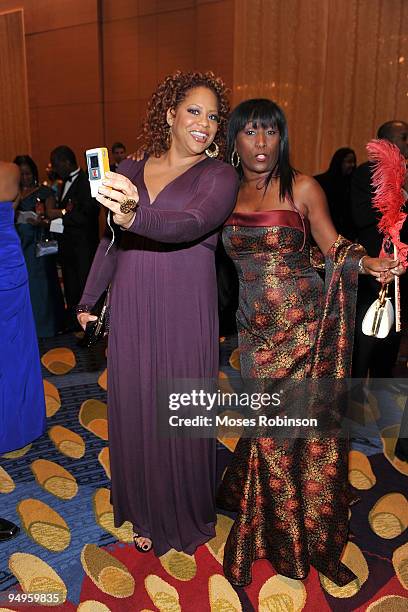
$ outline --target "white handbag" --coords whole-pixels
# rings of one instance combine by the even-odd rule
[[[365,335],[382,339],[386,337],[390,331],[394,323],[394,309],[391,302],[391,298],[387,297],[388,286],[381,289],[378,297],[368,309],[362,322],[362,330]]]

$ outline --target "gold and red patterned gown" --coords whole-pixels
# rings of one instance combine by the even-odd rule
[[[310,263],[309,225],[296,209],[268,211],[232,214],[223,229],[223,240],[227,252],[236,265],[240,284],[240,294],[237,318],[242,378],[247,379],[288,379],[325,378],[344,379],[350,375],[352,344],[358,269],[361,248],[339,236],[327,255],[324,282]],[[278,573],[296,579],[305,579],[311,565],[338,584],[343,585],[354,579],[354,574],[339,561],[348,536],[348,508],[350,500],[348,485],[348,443],[345,439],[322,434],[318,437],[286,440],[275,438],[241,438],[221,484],[218,496],[218,506],[238,512],[226,544],[224,555],[224,573],[233,584],[244,586],[251,582],[251,565],[257,559],[268,559]]]

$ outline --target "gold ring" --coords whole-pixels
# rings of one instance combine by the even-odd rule
[[[138,203],[135,199],[131,198],[126,198],[120,205],[120,212],[124,214],[127,214],[133,211],[138,207]]]

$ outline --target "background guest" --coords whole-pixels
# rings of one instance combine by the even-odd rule
[[[53,337],[63,328],[64,304],[57,271],[57,255],[47,255],[37,258],[36,251],[37,242],[48,235],[49,220],[58,216],[55,198],[51,189],[43,185],[39,185],[37,166],[29,155],[16,156],[14,163],[20,167],[20,199],[17,209],[16,218],[17,222],[16,226],[20,239],[27,268],[31,300],[38,337]],[[23,223],[19,217],[20,212],[28,212],[37,213],[37,217],[27,218]]]
[[[119,165],[126,157],[126,149],[125,145],[120,142],[115,142],[112,146],[111,151],[114,162],[110,164],[110,171],[116,172]]]
[[[77,329],[76,317],[74,310],[80,299],[86,280],[98,243],[98,226],[99,206],[91,196],[88,178],[86,174],[78,165],[74,152],[68,146],[60,146],[51,151],[51,158],[52,170],[63,180],[59,203],[60,212],[63,217],[64,230],[60,242],[60,258],[62,269],[65,297],[67,305],[67,322],[68,328]]]
[[[350,198],[351,184],[351,178],[356,166],[356,157],[355,152],[350,148],[344,147],[339,149],[334,153],[327,171],[314,177],[318,182],[325,193],[333,223],[339,233],[350,240],[354,239],[354,232],[351,214],[351,202]]]
[[[362,331],[362,321],[369,307],[378,296],[379,288],[375,280],[369,277],[360,277],[359,281],[357,302],[355,336],[353,358],[353,376],[357,378],[365,378],[369,372],[371,378],[387,378],[392,376],[392,371],[398,355],[401,338],[401,333],[397,333],[394,326],[387,337],[383,339],[367,336]],[[378,256],[382,245],[383,237],[378,230],[377,224],[379,219],[377,211],[372,207],[373,190],[371,182],[372,174],[372,166],[370,162],[365,162],[358,167],[353,175],[351,185],[351,201],[352,219],[356,229],[356,237],[358,242],[363,245],[369,255]],[[408,124],[403,121],[392,120],[382,125],[377,132],[377,137],[394,143],[399,149],[404,157],[408,158]],[[406,278],[401,278],[402,315],[404,312],[404,306],[406,298]],[[406,221],[401,232],[402,241],[408,243],[408,224]]]

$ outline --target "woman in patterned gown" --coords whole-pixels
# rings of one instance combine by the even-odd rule
[[[297,172],[290,166],[287,125],[283,111],[269,99],[243,101],[234,111],[230,120],[227,141],[227,154],[240,175],[241,185],[235,210],[224,226],[223,239],[227,252],[234,261],[239,276],[240,294],[237,315],[241,369],[243,379],[265,379],[346,378],[350,372],[357,276],[359,270],[386,282],[402,271],[397,262],[366,257],[362,248],[338,235],[332,223],[323,191],[314,179]],[[256,559],[267,558],[279,573],[294,579],[305,579],[311,565],[341,586],[356,577],[340,560],[348,535],[348,508],[350,497],[348,488],[347,441],[339,437],[317,436],[310,438],[241,438],[219,490],[218,502],[221,507],[238,512],[225,547],[223,572],[234,585],[245,586],[251,582],[251,565]],[[324,283],[310,263],[310,240],[313,236],[326,261],[326,277]]]

